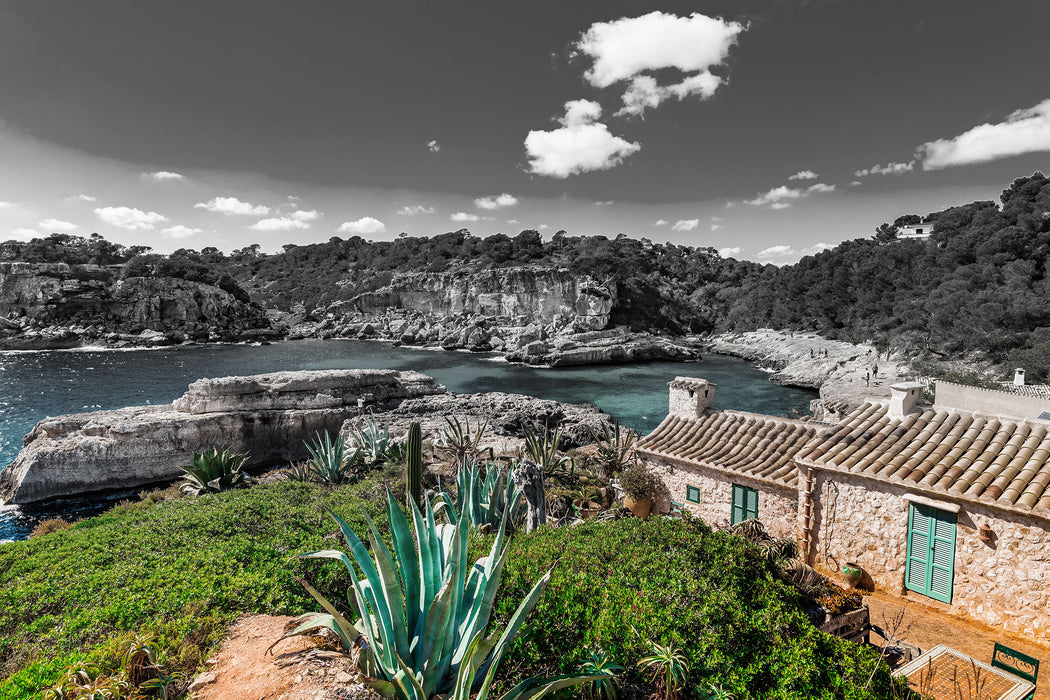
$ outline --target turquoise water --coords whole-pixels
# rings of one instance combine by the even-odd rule
[[[719,385],[715,400],[716,407],[783,415],[806,412],[815,392],[773,385],[766,374],[740,359],[711,355],[696,363],[651,363],[548,369],[509,364],[492,355],[410,349],[381,343],[346,340],[302,340],[262,346],[232,345],[191,346],[137,351],[108,351],[0,352],[0,466],[14,461],[24,436],[42,417],[136,405],[169,403],[186,391],[188,383],[203,377],[252,374],[288,370],[372,368],[413,369],[427,374],[457,393],[499,391],[521,393],[562,402],[591,403],[605,410],[621,423],[646,432],[655,427],[668,411],[667,382],[680,375],[703,377]],[[15,527],[14,520],[39,517],[40,509],[0,508],[0,541],[24,536],[25,522]],[[52,503],[44,511],[71,513],[81,506],[94,511],[98,500]]]

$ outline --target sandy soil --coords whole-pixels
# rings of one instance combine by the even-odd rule
[[[351,658],[339,651],[338,640],[332,635],[294,637],[281,642],[268,654],[267,650],[296,618],[255,615],[241,618],[230,630],[229,636],[216,657],[207,662],[211,669],[198,677],[191,686],[193,700],[378,700],[378,696],[364,686]]]

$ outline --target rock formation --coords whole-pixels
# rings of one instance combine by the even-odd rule
[[[169,344],[186,340],[221,341],[268,338],[277,336],[263,310],[216,286],[172,277],[122,277],[125,266],[53,263],[2,262],[0,266],[0,349],[50,349],[98,343],[132,345]]]
[[[306,458],[304,442],[319,431],[337,432],[347,418],[360,412],[359,404],[386,409],[407,398],[444,392],[444,387],[420,373],[389,370],[335,370],[294,372],[200,380],[192,384],[189,391],[170,406],[137,407],[45,418],[25,437],[24,446],[14,462],[0,473],[0,500],[18,504],[88,492],[132,487],[180,477],[180,466],[191,463],[193,453],[223,447],[250,454],[248,467]]]

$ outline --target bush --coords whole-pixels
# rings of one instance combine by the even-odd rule
[[[30,535],[31,538],[39,537],[71,527],[71,523],[60,517],[44,519],[33,529]]]
[[[648,498],[653,499],[657,497],[665,487],[663,481],[645,465],[636,462],[625,469],[619,479],[619,485],[626,495],[638,499]]]
[[[590,651],[599,648],[630,670],[649,652],[649,640],[683,650],[689,668],[688,689],[716,683],[739,698],[872,698],[889,696],[890,675],[884,663],[875,676],[870,690],[863,689],[879,660],[874,652],[827,635],[814,628],[802,610],[798,593],[779,580],[775,565],[765,561],[755,546],[741,538],[712,530],[697,520],[657,518],[647,521],[630,519],[558,529],[546,528],[514,539],[496,612],[500,623],[536,576],[557,560],[551,584],[534,612],[530,630],[512,646],[503,671],[513,678],[573,671],[590,657]]]

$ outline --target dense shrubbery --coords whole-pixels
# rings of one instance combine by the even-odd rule
[[[754,546],[740,537],[712,531],[699,521],[658,518],[647,521],[632,519],[557,529],[546,528],[513,541],[497,612],[502,620],[511,611],[510,603],[521,596],[538,574],[557,561],[552,580],[532,619],[530,632],[514,644],[505,665],[516,677],[574,670],[599,648],[629,669],[649,652],[646,639],[672,645],[684,652],[690,669],[688,688],[702,688],[712,681],[741,698],[889,698],[889,675],[885,665],[875,674],[870,690],[863,689],[879,661],[876,653],[818,632],[800,609],[798,594],[778,578],[774,564],[767,563]]]

